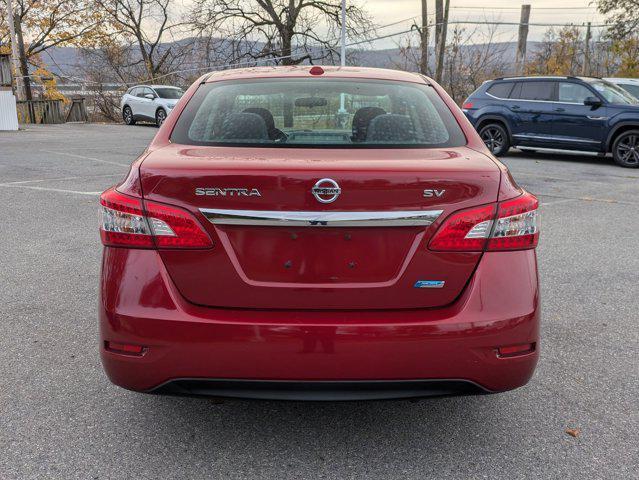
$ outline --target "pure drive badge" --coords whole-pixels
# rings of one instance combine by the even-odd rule
[[[195,195],[200,196],[227,196],[234,197],[247,196],[249,197],[254,196],[261,197],[261,194],[258,189],[254,188],[226,188],[209,187],[205,188],[195,188]]]

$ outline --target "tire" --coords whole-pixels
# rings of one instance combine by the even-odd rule
[[[629,130],[619,135],[615,140],[612,147],[613,160],[620,166],[628,168],[639,168],[639,130]]]
[[[157,128],[158,127],[159,127],[163,124],[166,119],[167,115],[165,110],[161,108],[159,108],[156,112],[155,119]]]
[[[135,125],[136,121],[133,116],[132,110],[129,106],[125,106],[123,109],[122,113],[124,122],[126,125]]]
[[[491,152],[493,155],[498,156],[504,155],[510,150],[510,142],[508,134],[506,130],[502,125],[495,123],[491,123],[482,127],[479,134],[486,146]]]

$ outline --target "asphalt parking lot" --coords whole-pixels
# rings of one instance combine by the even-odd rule
[[[110,384],[101,369],[97,347],[97,298],[100,246],[97,228],[97,193],[119,180],[156,132],[152,126],[70,125],[32,127],[17,133],[0,133],[0,479],[52,478],[79,479],[136,478],[300,478],[466,478],[637,478],[639,459],[639,171],[616,167],[610,159],[579,155],[513,153],[505,159],[517,181],[539,197],[542,203],[542,237],[539,251],[543,300],[542,358],[532,381],[525,388],[499,395],[406,401],[335,403],[308,403],[202,399],[145,395],[122,390]],[[579,429],[578,437],[567,435],[566,429]]]

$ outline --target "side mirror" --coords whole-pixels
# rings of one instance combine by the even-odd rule
[[[600,107],[602,105],[602,101],[598,98],[593,96],[590,96],[585,99],[583,103],[587,106],[592,106],[590,107],[596,108]]]
[[[144,95],[144,98],[148,99],[153,100],[156,98],[154,94],[150,93],[148,93]]]

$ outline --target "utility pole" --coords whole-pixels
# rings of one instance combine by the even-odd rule
[[[340,64],[342,68],[346,66],[346,0],[342,0],[341,5],[341,45]],[[346,124],[347,112],[345,108],[345,95],[342,91],[340,94],[340,107],[338,113],[338,123],[342,128]]]
[[[443,0],[435,0],[435,53],[436,56],[439,49],[439,45],[441,40],[441,33],[443,21]]]
[[[445,7],[444,7],[442,20],[440,28],[439,40],[436,51],[436,64],[435,81],[439,83],[442,82],[444,57],[446,44],[447,30],[450,5],[450,0],[446,0]],[[440,9],[441,7],[441,0],[440,1]]]
[[[427,4],[427,0],[421,0],[422,12],[422,16],[420,34],[421,49],[420,68],[420,72],[424,75],[428,75],[429,45],[428,18]]]
[[[346,64],[346,0],[342,0],[341,5],[341,63],[340,63],[343,68]]]
[[[591,30],[591,22],[588,22],[587,25],[585,40],[584,59],[582,69],[582,76],[586,76],[590,74],[590,52]]]
[[[10,39],[12,54],[12,61],[16,84],[16,95],[18,100],[25,100],[26,96],[24,90],[24,82],[20,72],[21,70],[20,65],[18,45],[17,38],[16,40],[15,23],[13,9],[12,0],[6,0],[7,4],[7,21],[9,25]]]
[[[525,69],[526,57],[527,38],[529,29],[529,24],[531,7],[528,3],[521,6],[521,12],[518,36],[518,42],[515,63],[515,69],[517,74],[524,74]]]

